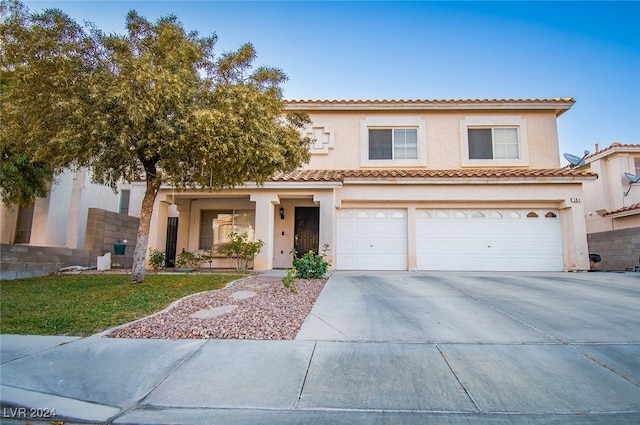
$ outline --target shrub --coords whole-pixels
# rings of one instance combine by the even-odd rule
[[[296,258],[297,252],[292,249],[293,261],[293,266],[296,272],[296,277],[303,279],[320,279],[324,277],[328,269],[329,264],[326,259],[326,254],[328,250],[328,244],[325,244],[321,253],[316,255],[313,251],[309,251],[300,258]]]
[[[155,248],[150,248],[149,262],[153,269],[156,271],[164,269],[166,264],[166,256],[165,252],[160,251],[153,249]]]
[[[264,244],[263,240],[250,241],[246,232],[240,234],[236,232],[231,232],[229,235],[229,242],[224,246],[219,249],[220,253],[230,258],[236,258],[237,262],[236,267],[238,271],[246,271],[249,263],[254,260],[257,255],[260,251]]]
[[[286,275],[282,280],[283,285],[292,293],[296,293],[297,291],[294,281],[295,280],[296,270],[294,269],[288,269]]]
[[[204,262],[208,261],[210,257],[206,255],[195,254],[187,251],[183,250],[178,256],[175,263],[177,267],[183,268],[187,267],[200,268]]]

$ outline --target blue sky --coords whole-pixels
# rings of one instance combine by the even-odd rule
[[[25,1],[32,11],[57,7],[79,22],[90,21],[106,32],[123,32],[126,13],[132,9],[152,21],[169,14],[175,14],[187,30],[196,30],[203,35],[217,33],[219,51],[234,50],[247,41],[253,43],[258,53],[257,63],[282,68],[290,78],[284,86],[285,99],[477,99],[573,97],[577,103],[558,120],[560,151],[581,154],[586,148],[593,153],[595,142],[604,148],[613,142],[640,143],[640,2],[598,2],[450,1],[446,2],[418,1],[401,2],[365,1],[326,2],[322,1],[233,1]]]

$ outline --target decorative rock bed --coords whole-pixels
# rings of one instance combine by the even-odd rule
[[[195,294],[179,301],[166,310],[144,319],[119,327],[110,333],[109,337],[128,338],[186,339],[247,339],[270,340],[293,340],[311,310],[327,279],[305,280],[295,280],[297,292],[292,293],[282,285],[281,278],[258,276],[244,278],[222,289]]]

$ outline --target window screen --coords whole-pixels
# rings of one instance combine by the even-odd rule
[[[121,190],[120,195],[120,202],[119,213],[122,214],[128,215],[129,211],[130,197],[130,190]]]
[[[492,134],[491,129],[468,129],[469,157],[469,159],[493,159]]]
[[[388,159],[393,159],[392,154],[392,129],[369,129],[369,159],[373,160]]]

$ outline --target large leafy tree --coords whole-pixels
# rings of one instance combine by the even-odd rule
[[[89,167],[94,182],[116,187],[118,182],[144,180],[146,184],[136,244],[131,281],[135,283],[144,281],[144,264],[153,205],[161,185],[168,184],[179,188],[218,189],[232,187],[247,181],[263,182],[277,171],[292,171],[309,159],[308,140],[301,137],[299,129],[308,122],[308,116],[297,114],[283,115],[282,84],[287,78],[280,69],[254,66],[256,52],[251,44],[245,44],[236,51],[214,56],[215,36],[202,37],[196,32],[187,33],[175,16],[163,17],[153,24],[132,10],[126,17],[127,35],[105,34],[92,27],[86,29],[58,10],[47,10],[39,14],[31,14],[19,3],[3,4],[4,19],[1,24],[2,70],[11,73],[11,80],[2,96],[2,146],[8,146],[34,164],[45,164],[44,169],[58,173],[68,167]]]

